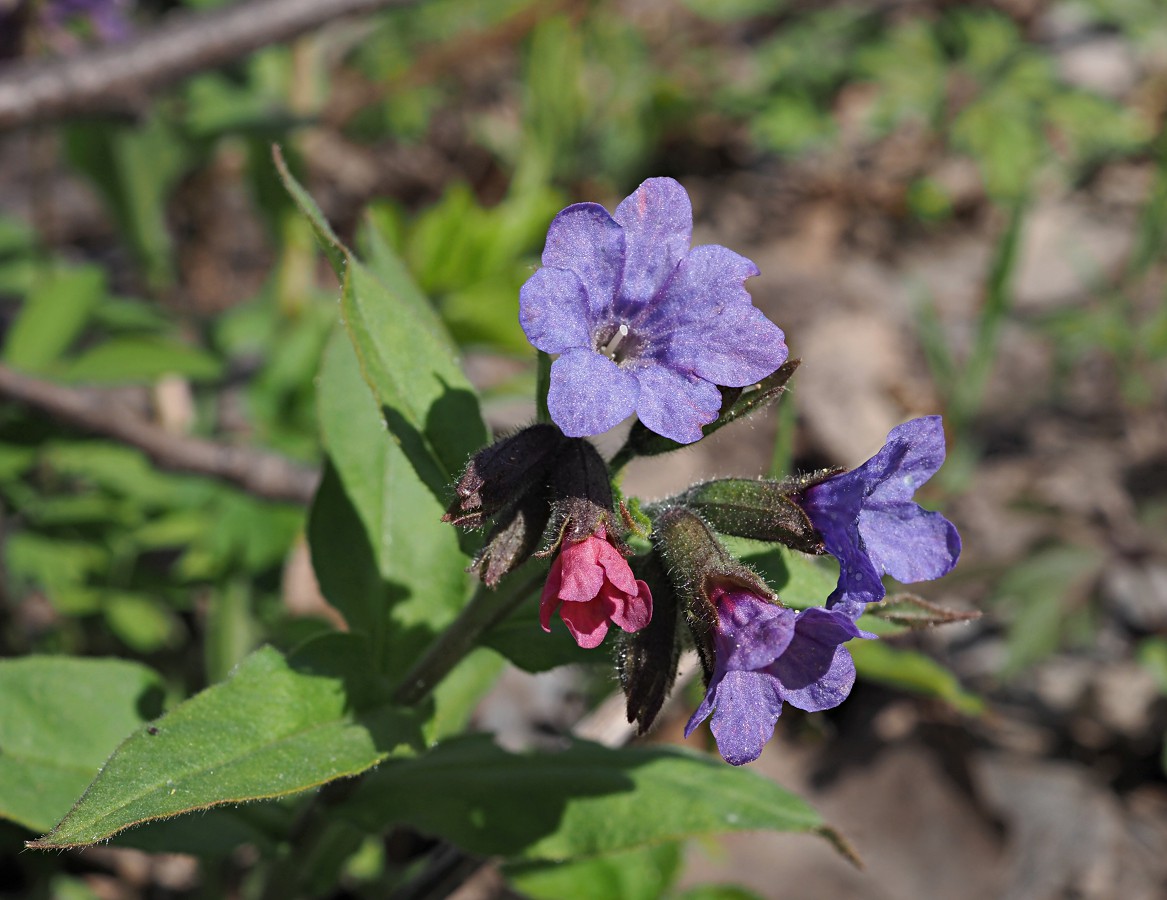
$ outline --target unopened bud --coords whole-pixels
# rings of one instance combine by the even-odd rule
[[[557,453],[566,439],[555,425],[536,424],[495,442],[472,457],[455,487],[456,496],[442,520],[464,528],[476,528],[509,504],[517,503],[530,487],[545,478]]]
[[[814,475],[777,481],[770,480],[724,479],[697,484],[677,498],[677,502],[697,512],[719,533],[778,543],[808,554],[824,553],[822,538],[804,511],[793,498],[801,491],[833,474],[835,469]]]

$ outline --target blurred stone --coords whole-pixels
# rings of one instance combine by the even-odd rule
[[[1127,624],[1144,632],[1159,632],[1167,629],[1167,564],[1157,560],[1147,560],[1132,562],[1119,560],[1113,563],[1104,574],[1101,588],[1103,598]]]
[[[1094,711],[1100,721],[1111,731],[1130,739],[1144,737],[1152,723],[1152,708],[1159,698],[1159,687],[1153,675],[1144,667],[1132,661],[1122,661],[1101,668],[1097,671],[1094,683]]]
[[[1071,86],[1094,92],[1113,99],[1119,99],[1128,93],[1136,84],[1139,76],[1138,67],[1131,44],[1119,35],[1097,35],[1084,42],[1070,45],[1056,54],[1057,67],[1060,78]]]
[[[734,834],[716,840],[722,852],[716,857],[693,851],[689,856],[682,881],[684,886],[715,881],[734,882],[758,892],[760,896],[797,900],[892,900],[896,898],[975,900],[998,896],[1002,879],[1001,855],[993,824],[981,816],[931,752],[917,745],[896,746],[850,769],[824,789],[813,787],[812,778],[818,755],[814,748],[794,745],[780,737],[770,743],[753,769],[809,800],[829,824],[839,829],[861,858],[866,869],[858,871],[824,840],[806,835]]]
[[[904,385],[912,380],[906,361],[911,351],[900,330],[889,324],[885,318],[865,313],[843,313],[818,320],[800,337],[800,353],[806,361],[799,372],[793,396],[808,427],[833,461],[849,466],[858,465],[880,448],[891,428],[923,410],[914,410],[908,415],[897,399]]]
[[[1006,825],[1009,867],[1002,889],[990,895],[1005,900],[1060,900],[1073,897],[1082,900],[1152,900],[1162,897],[1163,853],[1154,865],[1148,863],[1128,827],[1121,802],[1082,766],[1060,762],[1024,760],[1004,755],[979,756],[974,771],[987,803],[1000,814]]]
[[[1024,224],[1020,252],[1014,279],[1014,300],[1018,309],[1029,312],[1046,312],[1091,291],[1094,285],[1113,274],[1126,259],[1132,244],[1132,232],[1127,223],[1105,220],[1094,214],[1083,202],[1055,199],[1041,202],[1031,209]]]

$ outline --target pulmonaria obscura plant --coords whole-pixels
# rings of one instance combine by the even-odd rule
[[[909,582],[939,578],[956,564],[961,544],[951,522],[918,506],[914,495],[945,460],[943,428],[935,416],[900,424],[873,458],[850,472],[833,468],[779,479],[719,478],[646,503],[619,490],[620,471],[633,458],[667,455],[778,401],[795,371],[782,331],[755,308],[743,284],[758,271],[751,261],[721,246],[690,247],[692,216],[686,191],[670,178],[649,179],[610,214],[595,204],[574,205],[554,217],[540,267],[521,290],[521,323],[540,353],[537,422],[489,440],[476,393],[444,324],[369,220],[362,241],[376,255],[368,265],[339,239],[277,154],[275,163],[341,282],[341,326],[328,341],[316,386],[321,437],[327,456],[305,529],[318,586],[342,623],[316,623],[286,650],[266,645],[240,657],[227,676],[163,712],[169,681],[138,662],[40,657],[0,662],[0,734],[18,735],[28,748],[8,774],[19,789],[0,796],[0,814],[42,832],[38,850],[88,846],[167,817],[223,806],[147,843],[192,853],[262,830],[263,883],[249,881],[263,897],[323,896],[341,888],[353,849],[382,848],[389,831],[424,836],[422,855],[384,864],[364,893],[427,897],[489,858],[522,895],[565,896],[562,885],[593,885],[596,866],[642,865],[691,838],[745,830],[831,832],[809,803],[745,767],[763,753],[787,707],[813,714],[846,702],[857,681],[929,663],[882,642],[903,625],[937,624],[963,617],[908,595],[885,596],[884,575]],[[500,673],[499,655],[532,673],[588,658],[613,661],[631,724],[646,733],[690,674],[704,673],[704,696],[690,698],[685,735],[696,742],[708,729],[723,759],[659,745],[626,747],[598,714],[591,737],[558,735],[556,749],[511,751],[470,730],[472,713]],[[207,660],[234,650],[233,613],[212,605]],[[634,414],[636,419],[610,457],[590,439]],[[283,798],[271,815],[243,816],[240,803]],[[88,790],[76,772],[101,765]],[[112,754],[104,764],[92,752],[101,744]]]
[[[833,708],[848,698],[857,672],[846,643],[854,638],[876,639],[855,621],[886,598],[883,574],[907,583],[935,579],[951,571],[960,554],[960,538],[949,520],[914,503],[914,492],[940,468],[946,452],[940,417],[918,418],[893,429],[883,449],[854,471],[830,470],[780,481],[729,479],[707,482],[644,508],[648,520],[640,526],[622,503],[614,504],[611,483],[629,458],[682,446],[777,399],[797,362],[789,363],[783,332],[754,307],[743,281],[759,273],[753,262],[720,245],[691,248],[692,210],[686,191],[672,178],[646,180],[612,215],[595,203],[567,207],[551,222],[540,268],[520,290],[520,323],[533,346],[552,356],[546,406],[550,419],[505,438],[477,454],[466,469],[446,519],[467,528],[495,520],[475,566],[489,586],[533,556],[553,557],[540,602],[540,626],[550,632],[556,612],[580,648],[597,648],[613,623],[623,631],[617,655],[631,721],[648,730],[674,680],[678,659],[686,646],[696,647],[705,673],[706,695],[687,723],[686,738],[708,719],[721,756],[736,766],[758,758],[785,704],[811,712]],[[789,609],[762,577],[732,555],[718,534],[771,542],[804,554],[833,556],[839,563],[838,585],[817,607]],[[607,464],[584,438],[609,430],[635,412],[638,421],[623,448]],[[634,556],[627,541],[647,536],[652,548]]]

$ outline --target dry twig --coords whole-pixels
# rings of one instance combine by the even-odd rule
[[[0,70],[0,131],[80,114],[127,113],[139,108],[149,92],[193,73],[223,65],[270,44],[288,40],[339,17],[413,4],[417,0],[253,0],[199,14],[175,14],[158,27],[144,32],[128,42],[93,49],[65,59],[19,64]]]
[[[211,476],[232,483],[259,497],[307,504],[311,500],[319,477],[316,471],[276,454],[169,432],[137,414],[105,392],[97,390],[69,388],[22,374],[0,364],[0,396],[41,410],[57,420],[91,433],[109,437],[140,449],[162,468]]]

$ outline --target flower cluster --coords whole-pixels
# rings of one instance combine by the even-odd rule
[[[631,722],[649,728],[674,680],[681,646],[695,644],[705,670],[706,694],[686,726],[686,737],[707,720],[723,758],[736,766],[758,758],[786,703],[808,712],[829,709],[846,700],[857,676],[847,641],[872,637],[856,621],[885,595],[884,574],[906,583],[934,579],[951,571],[960,554],[960,539],[952,522],[917,505],[913,494],[940,468],[946,454],[943,427],[938,416],[915,419],[893,429],[881,451],[853,471],[830,470],[780,481],[721,478],[646,507],[647,522],[613,500],[612,475],[630,456],[659,453],[690,442],[778,398],[797,361],[789,362],[783,332],[753,306],[743,282],[759,272],[751,261],[719,245],[691,247],[692,212],[686,191],[670,178],[647,180],[611,214],[595,203],[575,204],[559,213],[550,226],[541,266],[520,292],[520,323],[535,348],[554,356],[546,404],[552,423],[534,425],[481,451],[468,464],[446,518],[466,528],[492,525],[474,566],[489,587],[534,555],[553,558],[538,607],[541,627],[551,632],[556,612],[579,647],[598,648],[614,624],[619,628],[617,661]],[[840,566],[837,587],[817,606],[798,611],[786,607],[762,578],[734,557],[720,540],[722,533],[778,543],[798,552],[833,556]],[[623,449],[608,464],[585,438],[609,430],[634,413],[638,420]]]

